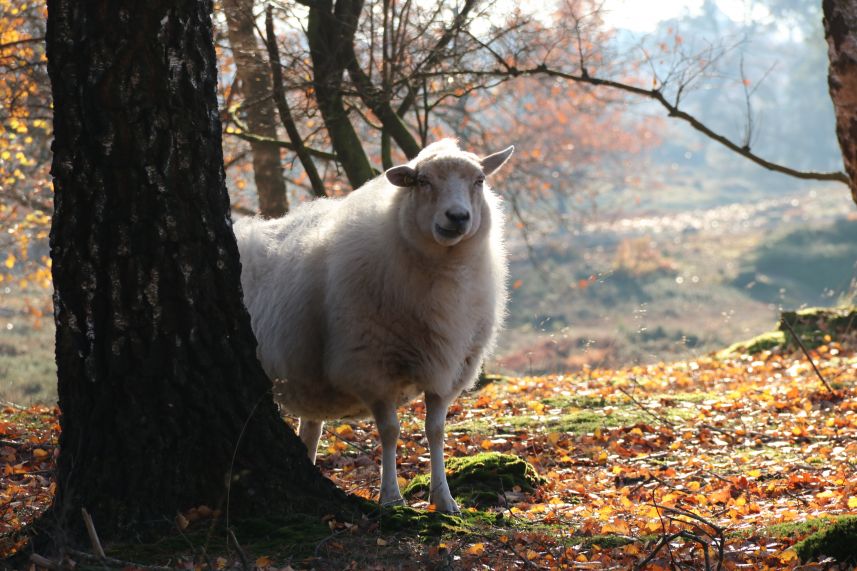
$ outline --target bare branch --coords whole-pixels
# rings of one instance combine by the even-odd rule
[[[266,11],[266,35],[265,42],[268,50],[273,82],[273,96],[282,121],[296,153],[310,181],[314,193],[318,198],[327,196],[322,178],[321,178],[308,150],[305,146],[293,118],[285,95],[280,57],[273,26],[272,6],[268,5]]]
[[[572,74],[549,68],[544,63],[531,68],[519,69],[511,65],[508,70],[499,69],[485,72],[468,72],[475,75],[484,75],[497,76],[510,75],[514,77],[543,75],[562,78],[573,82],[612,88],[656,101],[666,110],[669,116],[687,122],[692,128],[729,149],[768,170],[804,180],[832,181],[849,185],[850,180],[847,174],[841,171],[824,172],[799,170],[767,160],[755,154],[746,146],[740,145],[709,127],[694,116],[682,110],[675,104],[670,102],[660,89],[647,89],[618,81],[587,75]]]
[[[246,127],[236,115],[235,108],[228,110],[231,121],[241,130],[237,132],[231,132],[227,131],[227,134],[233,135],[249,142],[258,142],[265,143],[287,149],[292,151],[296,150],[294,144],[288,141],[284,141],[251,133],[246,130]],[[307,147],[306,148],[307,152],[313,156],[321,159],[333,161],[337,160],[336,154]]]

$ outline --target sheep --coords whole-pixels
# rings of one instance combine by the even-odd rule
[[[396,460],[399,425],[396,408],[424,393],[426,414],[425,430],[430,450],[431,470],[430,500],[440,512],[459,513],[446,479],[443,452],[445,419],[450,402],[476,381],[484,358],[491,350],[505,314],[507,265],[502,235],[503,219],[499,197],[485,184],[485,179],[503,165],[514,151],[514,146],[483,158],[461,150],[455,140],[443,139],[428,146],[407,164],[394,167],[343,198],[321,199],[301,205],[281,219],[244,218],[235,224],[242,266],[241,282],[263,368],[274,383],[275,397],[283,408],[300,417],[298,433],[314,463],[324,419],[374,416],[382,446],[380,502],[383,506],[404,503],[397,481]]]

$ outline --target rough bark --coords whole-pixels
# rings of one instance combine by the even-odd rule
[[[312,60],[316,100],[336,155],[352,187],[357,188],[372,178],[375,174],[345,110],[342,93],[343,74],[349,62],[349,51],[347,47],[353,44],[356,27],[363,4],[363,0],[337,0],[335,6],[331,0],[319,0],[310,6],[306,33]]]
[[[103,537],[121,537],[149,522],[170,521],[178,511],[204,504],[236,515],[284,510],[324,511],[344,498],[308,461],[303,445],[281,419],[271,397],[271,386],[255,356],[255,343],[240,292],[240,266],[225,187],[209,0],[150,1],[118,0],[48,0],[47,52],[55,112],[52,174],[55,188],[55,213],[50,237],[54,288],[59,405],[62,412],[56,495],[51,515],[62,528],[80,533],[80,507],[86,507]]]
[[[224,0],[223,9],[226,16],[229,40],[244,101],[242,107],[246,117],[245,122],[252,133],[268,138],[276,139],[275,110],[271,97],[272,89],[270,70],[254,33],[253,0]],[[288,209],[285,181],[282,172],[279,147],[258,141],[250,142],[253,157],[254,176],[258,197],[260,214],[265,217],[281,217]]]
[[[854,202],[857,203],[857,4],[852,0],[823,0],[824,27],[829,49],[829,72],[828,77],[829,89],[835,112],[838,138]]]

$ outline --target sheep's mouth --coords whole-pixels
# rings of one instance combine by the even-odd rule
[[[441,237],[445,239],[454,239],[459,237],[463,235],[465,230],[463,227],[458,227],[451,229],[446,228],[438,224],[435,224],[435,232]]]

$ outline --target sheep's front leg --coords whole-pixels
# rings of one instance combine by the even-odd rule
[[[430,492],[429,501],[436,506],[438,511],[457,514],[460,510],[452,497],[446,477],[444,461],[444,429],[447,410],[451,399],[427,392],[425,396],[426,411],[425,430],[430,450],[431,470]]]
[[[323,421],[313,420],[304,418],[300,418],[299,424],[298,435],[301,440],[306,446],[311,463],[315,464],[318,445],[323,427]]]
[[[396,459],[397,455],[397,446],[400,430],[395,404],[391,402],[386,403],[378,403],[371,408],[380,436],[382,448],[380,502],[381,506],[394,505],[403,505],[405,502],[400,492],[397,477]]]

